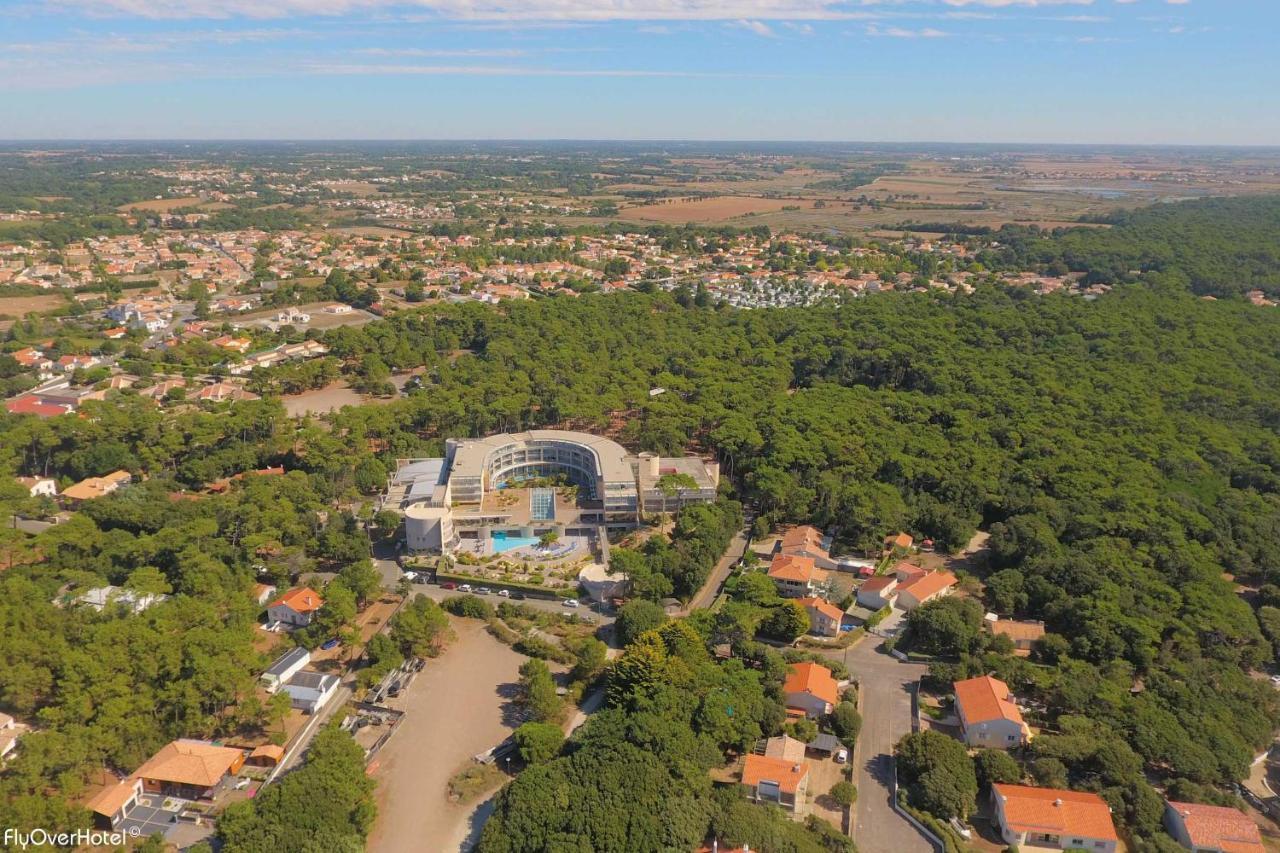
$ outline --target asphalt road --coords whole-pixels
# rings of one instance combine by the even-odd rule
[[[905,819],[892,808],[890,794],[891,755],[896,741],[911,731],[911,687],[927,670],[927,666],[899,661],[883,651],[881,638],[871,634],[843,653],[844,662],[861,686],[861,712],[863,721],[854,756],[859,794],[851,834],[862,853],[933,853],[933,845]]]
[[[747,526],[737,532],[729,544],[725,553],[711,573],[701,589],[693,596],[684,614],[697,609],[709,607],[716,599],[735,565],[744,556],[748,543],[748,536],[750,528],[750,520]]]

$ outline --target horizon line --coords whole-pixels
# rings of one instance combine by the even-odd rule
[[[617,137],[380,137],[241,137],[85,137],[68,136],[64,137],[0,137],[0,145],[24,144],[225,143],[321,144],[328,143],[400,144],[409,143],[516,143],[535,144],[558,143],[773,145],[960,146],[1032,146],[1075,147],[1245,149],[1280,150],[1280,143],[1186,142],[1063,142],[1020,140],[876,140],[781,138]]]

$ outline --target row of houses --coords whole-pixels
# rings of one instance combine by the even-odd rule
[[[1113,853],[1119,844],[1110,808],[1102,798],[1094,793],[997,783],[991,786],[992,816],[1003,840],[1014,849],[1042,848]],[[1261,853],[1265,850],[1258,827],[1249,816],[1234,808],[1166,800],[1163,823],[1170,835],[1183,847],[1196,853]]]

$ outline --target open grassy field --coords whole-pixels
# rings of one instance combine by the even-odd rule
[[[41,294],[35,295],[0,297],[0,316],[16,317],[20,318],[33,314],[43,313],[60,307],[66,304],[66,300],[59,294]]]
[[[200,206],[204,200],[195,196],[175,198],[142,200],[121,205],[116,209],[123,212],[132,211],[159,212],[163,213],[179,209]]]
[[[786,207],[812,208],[813,200],[770,199],[745,196],[725,196],[705,199],[676,199],[668,202],[642,205],[621,210],[619,215],[623,218],[644,220],[676,224],[688,222],[720,222],[752,214],[767,213],[781,210]]]

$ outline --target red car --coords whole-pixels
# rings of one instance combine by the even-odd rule
[[[441,588],[447,590],[452,590],[456,589],[456,583],[452,582],[445,582],[441,584]]]

